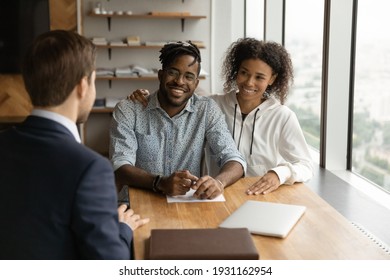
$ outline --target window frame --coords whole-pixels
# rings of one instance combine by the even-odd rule
[[[355,73],[356,39],[357,13],[358,0],[348,0],[340,1],[324,0],[323,64],[321,98],[320,141],[320,152],[313,151],[317,158],[319,166],[328,170],[357,188],[377,201],[390,209],[390,194],[379,188],[368,180],[352,172],[352,146],[353,124],[354,82]],[[272,40],[284,44],[285,30],[285,4],[285,0],[265,0],[265,9],[264,40]]]

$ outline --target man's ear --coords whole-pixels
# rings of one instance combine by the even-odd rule
[[[88,83],[87,76],[84,76],[79,82],[76,86],[77,91],[77,95],[79,99],[84,99],[87,93],[88,85]]]

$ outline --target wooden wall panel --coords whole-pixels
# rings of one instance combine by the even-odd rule
[[[32,106],[24,85],[21,75],[0,75],[0,117],[26,116],[31,112]],[[50,26],[51,30],[59,29],[72,30],[77,30],[77,7],[76,0],[49,0],[50,10]]]
[[[61,29],[77,31],[77,5],[76,0],[49,0],[50,10],[50,26],[51,30]]]
[[[23,79],[22,79],[21,75],[0,75],[0,117],[7,116],[27,116],[31,112],[32,106],[28,95],[24,87]]]

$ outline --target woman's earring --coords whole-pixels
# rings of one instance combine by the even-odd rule
[[[270,91],[271,93],[271,87],[272,86],[268,85],[264,93],[263,94],[263,99],[268,99],[271,95]]]

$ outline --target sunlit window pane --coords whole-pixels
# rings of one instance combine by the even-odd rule
[[[390,38],[388,28],[390,25],[390,18],[388,14],[390,7],[390,3],[386,0],[359,0],[358,5],[357,32],[355,69],[354,104],[353,135],[352,171],[370,180],[386,190],[390,191],[390,79]]]
[[[262,40],[264,36],[264,0],[246,0],[246,12],[245,33],[246,37],[252,37],[257,39]]]
[[[285,46],[290,53],[292,58],[294,69],[295,79],[293,88],[288,97],[287,104],[297,115],[306,139],[309,145],[318,150],[320,145],[320,128],[322,65],[323,24],[324,12],[324,0],[286,0],[285,40]]]

